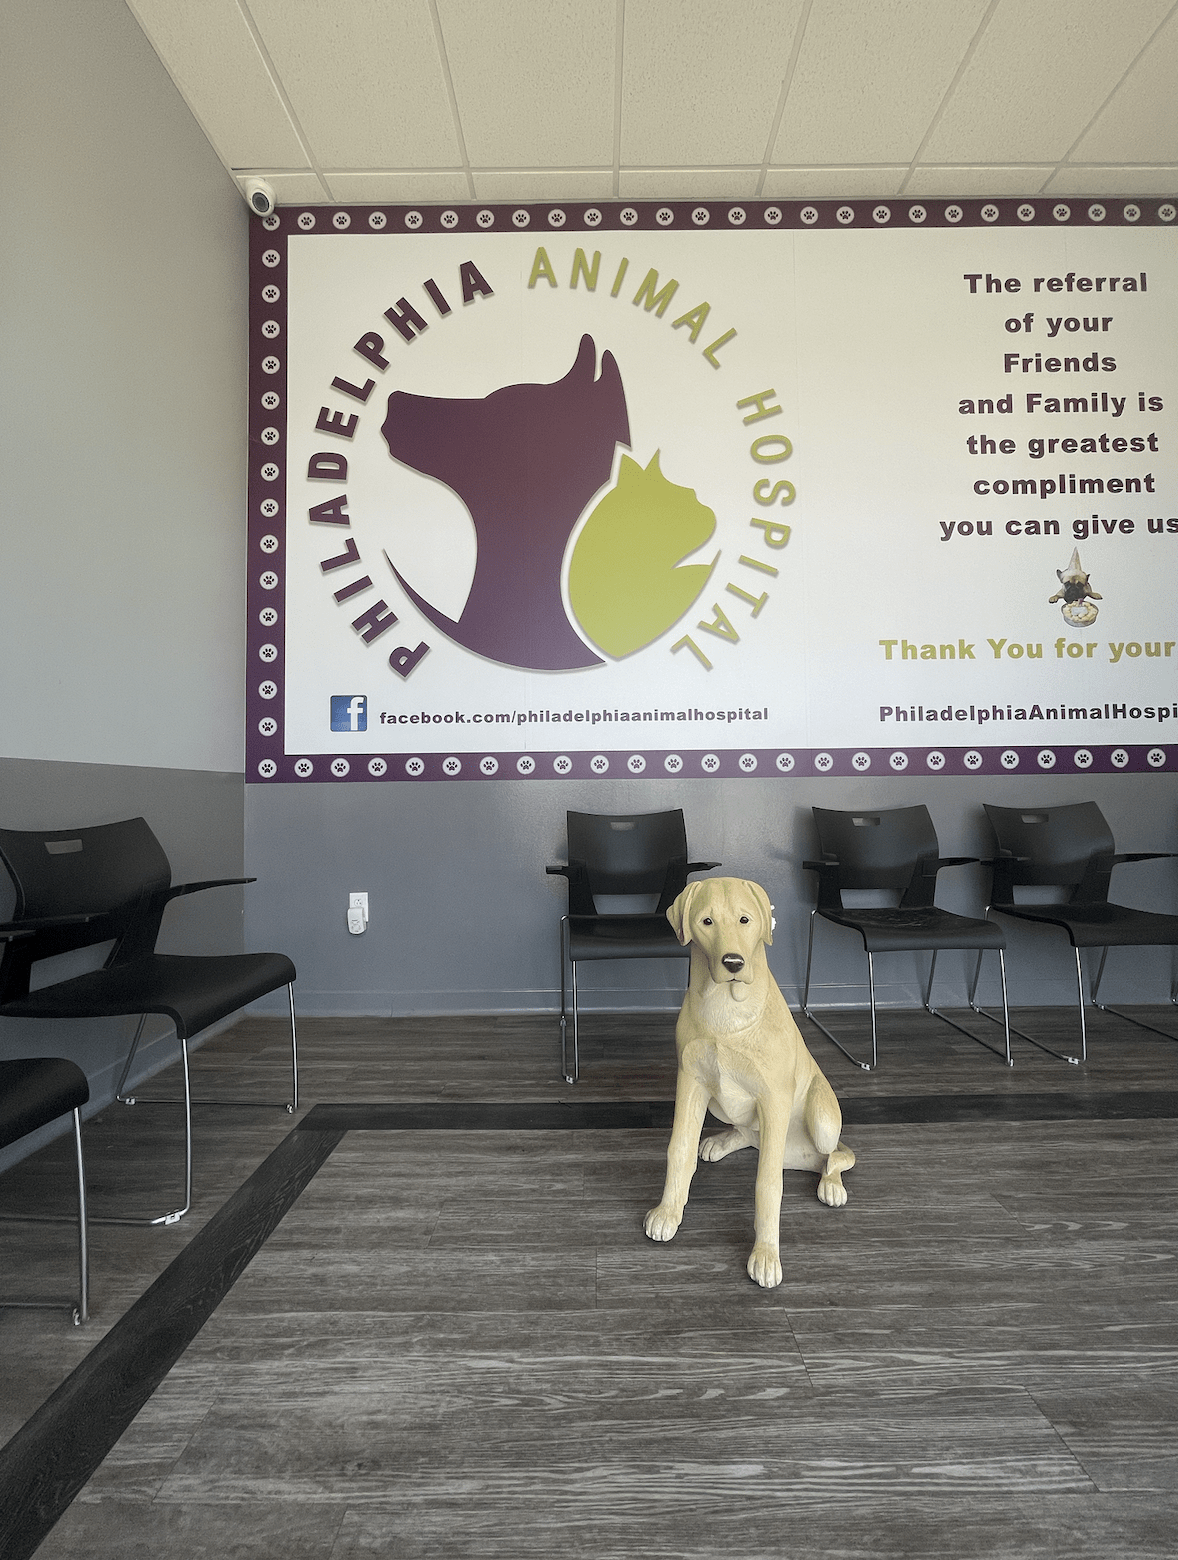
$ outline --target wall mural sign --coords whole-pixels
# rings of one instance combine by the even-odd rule
[[[251,261],[248,775],[259,784],[614,777],[1013,773],[1164,768],[1178,761],[1178,639],[1173,586],[1178,548],[1175,204],[1159,201],[682,204],[286,209],[253,226]]]

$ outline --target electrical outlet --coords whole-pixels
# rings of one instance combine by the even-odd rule
[[[353,891],[349,895],[348,908],[358,908],[362,910],[366,920],[369,913],[369,897],[368,892]]]
[[[347,924],[349,932],[354,935],[361,935],[366,929],[369,917],[368,906],[368,892],[352,891],[349,895],[349,901],[347,913]]]

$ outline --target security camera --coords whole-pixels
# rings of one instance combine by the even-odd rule
[[[264,217],[272,214],[276,206],[276,198],[273,188],[264,180],[257,178],[246,180],[244,193],[247,203],[256,215]]]

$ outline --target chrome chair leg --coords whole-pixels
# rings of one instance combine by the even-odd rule
[[[1000,1050],[979,1037],[931,1004],[931,995],[938,950],[933,949],[924,1003],[927,1012],[1003,1060],[1007,1066],[1013,1066],[1009,1042],[1009,1021],[1006,1000],[1005,970],[1002,962],[1003,1007],[1005,1038],[1005,1049]],[[968,1003],[971,1009],[988,1018],[992,1016],[976,1006],[975,999],[984,949],[979,949],[973,978],[968,991]],[[1001,963],[1004,950],[998,949]]]
[[[561,1070],[564,1081],[571,1083],[577,1081],[569,1069],[567,1055],[567,990],[566,967],[568,956],[569,929],[567,916],[562,916],[559,931],[560,981],[561,1000],[560,1009]]]
[[[573,1019],[573,1068],[571,1077],[566,1077],[566,1081],[576,1083],[579,1079],[579,1016],[576,962],[570,961],[571,984]]]
[[[183,1096],[181,1101],[146,1101],[147,1104],[182,1103],[184,1107],[185,1129],[185,1193],[183,1206],[153,1218],[103,1216],[90,1220],[96,1224],[148,1226],[169,1225],[179,1222],[190,1210],[192,1202],[193,1172],[192,1109],[189,1056],[186,1037],[181,1036]],[[135,1104],[134,1097],[128,1097],[123,1103]]]
[[[72,1111],[77,1182],[78,1208],[77,1216],[79,1276],[77,1300],[68,1301],[43,1300],[0,1300],[0,1309],[71,1309],[73,1325],[77,1326],[89,1321],[89,1268],[87,1199],[81,1131],[80,1109],[76,1108]],[[73,1219],[60,1215],[6,1215],[0,1215],[0,1223],[72,1223]]]
[[[815,923],[818,911],[812,910],[810,914],[810,926],[802,1009],[803,1013],[847,1059],[864,1071],[870,1071],[875,1064],[875,1028],[874,999],[872,998],[873,1059],[871,1064],[862,1062],[848,1050],[816,1015],[810,1005],[809,998]]]
[[[1076,949],[1077,976],[1080,992],[1080,1007],[1082,1050],[1081,1058],[1058,1051],[1010,1023],[1004,953],[999,949],[1003,996],[1003,1019],[1000,1020],[974,1001],[983,952],[979,951],[978,962],[970,995],[970,1004],[975,1012],[995,1023],[1003,1023],[1006,1036],[1007,1055],[1009,1056],[1009,1036],[1013,1034],[1033,1045],[1037,1048],[1071,1065],[1079,1065],[1081,1061],[1086,1060],[1086,1028],[1084,1016],[1082,985],[1079,950]],[[987,919],[993,907],[988,905],[985,910]],[[1007,1064],[1013,1066],[1013,1060]]]
[[[1095,979],[1091,986],[1090,998],[1092,1005],[1101,1011],[1110,1013],[1147,1031],[1174,1043],[1178,1043],[1178,1037],[1160,1029],[1106,1003],[1102,1005],[1097,998],[1109,950],[1107,946],[1103,951]],[[1170,999],[1172,1004],[1178,1003],[1178,997],[1172,985]]]

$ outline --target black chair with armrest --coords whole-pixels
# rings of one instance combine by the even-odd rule
[[[291,1030],[291,1099],[284,1108],[292,1112],[298,1104],[297,1038],[292,984],[297,972],[288,957],[275,953],[205,956],[170,955],[154,951],[164,912],[171,900],[206,889],[248,883],[254,879],[222,879],[172,886],[169,859],[143,817],[105,825],[69,830],[0,831],[0,858],[17,888],[13,925],[31,932],[6,944],[0,962],[0,1017],[59,1019],[135,1016],[139,1019],[116,1093],[127,1104],[135,1101],[123,1093],[149,1014],[161,1014],[172,1021],[181,1048],[183,1099],[148,1103],[183,1103],[185,1118],[185,1197],[183,1206],[151,1219],[100,1219],[91,1222],[169,1224],[188,1212],[192,1198],[192,1133],[188,1040],[252,1001],[284,986],[288,988]],[[109,942],[113,944],[101,968],[31,989],[32,967],[43,959]],[[261,1103],[250,1101],[216,1101],[220,1104]]]
[[[976,857],[941,858],[936,833],[926,806],[920,805],[898,809],[839,811],[814,807],[822,860],[802,862],[804,869],[818,874],[818,902],[811,915],[802,1010],[840,1051],[864,1070],[873,1070],[878,1061],[874,958],[877,953],[931,951],[932,957],[922,1001],[925,1010],[1011,1064],[1008,1019],[1003,1053],[930,1005],[938,951],[978,949],[978,968],[985,949],[998,951],[1005,1014],[1007,1010],[1003,932],[993,922],[963,916],[937,907],[934,902],[938,874],[942,868],[976,863]],[[859,933],[867,954],[871,1027],[871,1063],[858,1060],[819,1019],[809,1000],[815,925],[817,917]],[[899,896],[896,906],[864,907],[844,906],[843,893],[866,890],[887,890]]]
[[[1087,1040],[1081,950],[1101,949],[1095,980],[1090,978],[1091,1004],[1172,1041],[1178,1038],[1097,1000],[1109,947],[1178,946],[1178,916],[1131,908],[1108,899],[1112,869],[1120,864],[1175,857],[1175,852],[1116,852],[1113,835],[1097,804],[1088,802],[1052,807],[1012,808],[983,804],[997,839],[998,855],[991,863],[993,878],[990,910],[1028,922],[1058,927],[1067,933],[1074,951],[1081,1044],[1079,1058],[1058,1051],[1018,1029],[1016,1034],[1072,1065],[1086,1060]],[[1017,888],[1053,888],[1067,893],[1063,903],[1015,902]],[[1177,1001],[1172,982],[1170,1002]]]
[[[690,958],[690,948],[680,945],[665,913],[686,886],[688,875],[721,865],[717,862],[689,862],[682,809],[647,814],[599,815],[571,811],[566,814],[569,864],[546,867],[547,874],[564,876],[568,884],[568,912],[560,921],[561,991],[561,1067],[566,1083],[579,1079],[577,963],[586,960]],[[599,913],[595,901],[596,896],[658,896],[656,909],[639,913]],[[567,1051],[566,961],[571,975],[573,1035],[571,1071]]]

